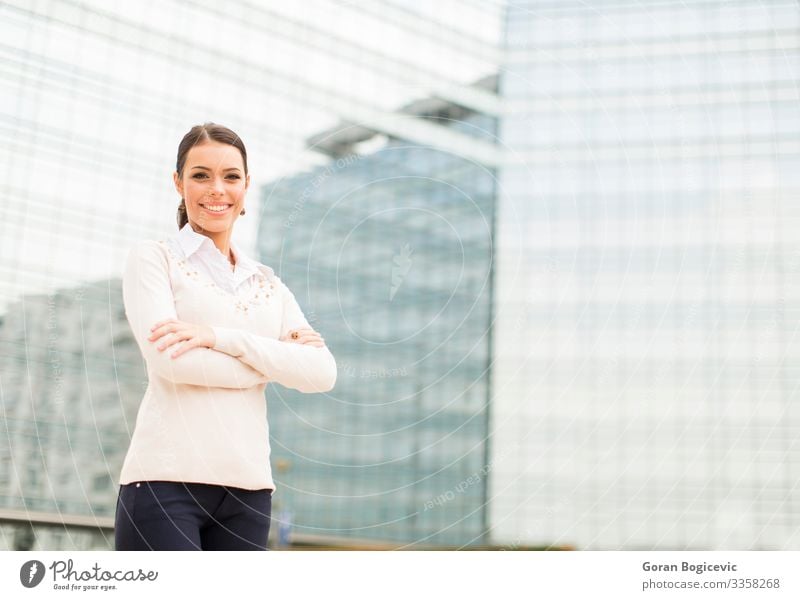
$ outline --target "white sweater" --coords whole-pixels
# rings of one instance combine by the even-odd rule
[[[270,268],[249,259],[232,246],[237,260],[236,270],[251,268],[251,276],[226,290],[218,282],[221,274],[204,265],[214,264],[213,250],[218,253],[218,265],[229,264],[210,239],[195,232],[188,225],[176,235],[164,241],[144,240],[135,245],[128,255],[123,278],[123,296],[126,315],[146,363],[149,381],[138,414],[130,445],[121,470],[120,484],[149,480],[209,483],[249,489],[276,488],[271,475],[267,405],[264,392],[267,381],[308,393],[330,391],[337,378],[336,362],[326,346],[321,347],[278,341],[292,329],[310,326],[291,291]],[[217,338],[214,348],[193,348],[173,359],[170,355],[183,344],[180,342],[159,353],[157,346],[169,337],[149,342],[151,325],[168,318],[212,326]]]

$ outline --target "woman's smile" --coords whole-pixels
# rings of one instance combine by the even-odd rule
[[[232,205],[228,204],[210,204],[199,204],[206,212],[213,214],[226,214],[230,209]]]

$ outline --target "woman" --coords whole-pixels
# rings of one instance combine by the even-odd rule
[[[293,294],[271,269],[245,256],[231,240],[235,220],[244,213],[244,198],[250,182],[245,148],[239,137],[227,128],[208,122],[192,128],[179,145],[174,183],[182,198],[178,213],[178,233],[165,240],[142,240],[129,253],[123,278],[123,296],[126,315],[147,366],[148,384],[121,472],[115,522],[116,550],[266,550],[274,485],[269,462],[270,446],[264,390],[268,381],[309,393],[329,391],[336,384],[337,366],[322,337],[310,327]]]

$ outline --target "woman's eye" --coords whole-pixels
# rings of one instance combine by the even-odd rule
[[[194,175],[193,174],[193,178],[197,178],[206,177],[206,175],[202,173],[198,173]],[[240,176],[236,175],[229,175],[228,178],[240,179]]]

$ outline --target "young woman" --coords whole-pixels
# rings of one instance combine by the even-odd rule
[[[237,135],[223,126],[209,123],[191,128],[179,145],[174,184],[182,199],[178,213],[178,233],[164,240],[141,240],[129,253],[123,278],[123,296],[126,315],[147,366],[148,382],[121,474],[115,521],[116,550],[266,550],[274,485],[269,461],[270,451],[265,386],[270,381],[308,393],[329,391],[337,378],[336,364],[322,337],[311,328],[291,291],[270,268],[245,256],[231,240],[234,223],[244,212],[245,195],[250,183],[245,147]]]

